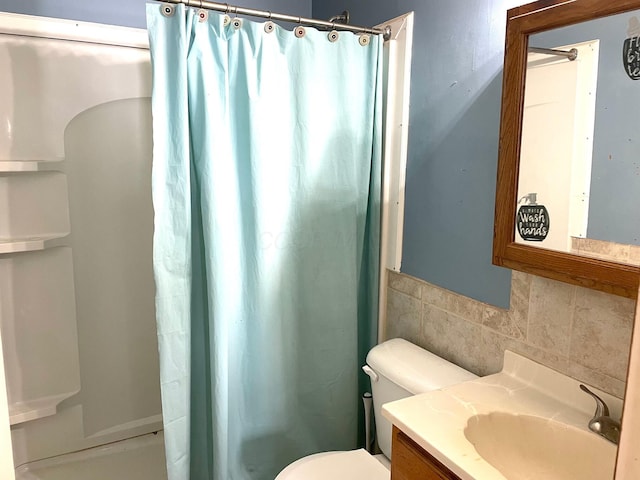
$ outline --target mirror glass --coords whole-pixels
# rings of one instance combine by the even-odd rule
[[[631,265],[640,266],[640,109],[640,11],[636,10],[530,35],[526,76],[520,164],[518,175],[515,243],[598,258]],[[568,52],[575,48],[578,58],[541,51],[536,48],[552,49]]]

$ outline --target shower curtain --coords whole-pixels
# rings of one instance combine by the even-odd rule
[[[314,452],[357,448],[360,395],[368,384],[360,370],[367,352],[376,341],[381,169],[381,38],[341,32],[336,36],[310,28],[286,29],[270,22],[259,23],[186,7],[152,4],[146,6],[153,67],[153,198],[155,213],[154,264],[163,410],[169,480],[271,480],[290,462]]]

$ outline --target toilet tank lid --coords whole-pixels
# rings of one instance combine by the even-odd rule
[[[367,364],[376,372],[413,394],[417,394],[439,389],[447,386],[478,378],[474,374],[442,358],[403,339],[391,339],[374,347],[367,356]]]

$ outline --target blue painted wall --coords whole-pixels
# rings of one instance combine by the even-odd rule
[[[25,14],[93,22],[143,28],[146,27],[144,0],[110,0],[106,1],[92,0],[0,0],[0,11]]]
[[[404,239],[403,272],[476,299],[502,307],[508,307],[510,288],[510,271],[491,265],[494,210],[506,10],[527,1],[465,0],[408,0],[391,2],[387,0],[325,0],[313,2],[314,17],[324,18],[345,8],[349,9],[353,24],[374,25],[409,11],[415,11],[414,39],[411,87],[411,103]]]
[[[145,6],[146,0],[0,0],[0,11],[93,22],[141,28],[146,28]],[[310,16],[312,9],[311,0],[244,0],[235,4],[253,8],[262,9],[302,16]]]

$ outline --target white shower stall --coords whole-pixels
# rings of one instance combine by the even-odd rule
[[[151,200],[151,70],[146,30],[124,28],[8,14],[1,14],[0,23],[0,325],[13,462],[10,474],[19,479],[166,479],[162,434],[162,423],[155,321],[152,258],[153,214]],[[8,478],[7,460],[3,459],[0,478]]]

